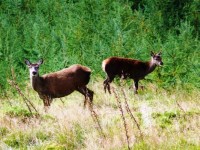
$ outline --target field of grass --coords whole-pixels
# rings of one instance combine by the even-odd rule
[[[44,149],[85,149],[90,150],[103,149],[107,150],[128,149],[128,141],[130,149],[138,150],[145,149],[150,149],[155,150],[160,149],[169,150],[190,150],[195,150],[200,149],[200,100],[199,102],[200,92],[194,89],[191,93],[177,89],[173,91],[166,91],[157,87],[151,83],[146,83],[144,89],[139,91],[138,95],[133,95],[133,89],[123,82],[123,86],[118,85],[111,83],[116,94],[112,94],[104,93],[102,84],[103,80],[99,79],[90,81],[89,87],[95,91],[94,102],[94,110],[98,116],[98,120],[102,129],[101,131],[96,120],[94,120],[88,108],[83,109],[83,96],[77,92],[61,99],[55,99],[52,104],[48,112],[44,112],[42,100],[40,100],[36,92],[28,85],[22,92],[34,105],[39,113],[39,116],[34,113],[30,113],[21,96],[17,95],[1,99],[0,109],[0,149],[31,149],[35,150]],[[126,100],[131,111],[127,111]],[[124,127],[124,121],[121,114],[123,110],[123,116],[126,122]],[[118,104],[121,105],[122,110],[120,111]],[[125,126],[127,133],[126,137]]]

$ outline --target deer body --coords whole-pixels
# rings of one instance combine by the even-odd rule
[[[91,71],[90,69],[84,66],[80,65],[73,65],[68,68],[66,68],[56,72],[43,75],[44,76],[39,76],[38,69],[39,71],[39,66],[44,61],[39,61],[38,63],[34,64],[31,63],[27,60],[24,62],[28,65],[30,73],[31,83],[33,88],[38,94],[43,101],[44,102],[44,106],[50,106],[51,103],[53,98],[60,98],[68,95],[75,91],[79,92],[85,96],[84,107],[87,99],[88,97],[91,103],[93,99],[93,91],[90,90],[85,86],[89,83]]]
[[[107,78],[104,82],[104,87],[105,93],[107,89],[111,94],[110,89],[110,84],[116,76],[118,76],[124,79],[129,78],[133,79],[134,81],[135,89],[135,93],[137,93],[138,88],[138,84],[139,80],[141,80],[145,78],[145,76],[152,72],[158,65],[163,65],[163,63],[160,56],[162,54],[156,54],[152,53],[152,58],[151,60],[147,62],[143,62],[143,61],[126,58],[118,57],[112,57],[105,59],[102,63],[102,68],[105,73],[106,71],[107,77]]]

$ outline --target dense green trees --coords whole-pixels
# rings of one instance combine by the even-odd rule
[[[14,69],[18,83],[23,84],[28,80],[28,71],[25,67],[24,62],[24,58],[28,58],[35,61],[42,57],[44,58],[45,62],[41,70],[41,74],[57,70],[75,63],[80,63],[89,66],[93,71],[93,76],[102,76],[101,66],[101,62],[104,58],[115,55],[146,60],[150,57],[149,52],[152,50],[158,51],[162,48],[164,67],[151,76],[161,87],[170,88],[172,85],[187,88],[195,87],[200,88],[200,65],[199,60],[200,56],[199,27],[199,0],[167,0],[163,1],[157,0],[150,1],[146,0],[116,0],[44,0],[40,1],[36,0],[5,0],[0,2],[0,83],[1,94],[10,89],[6,79],[11,78],[11,69]]]

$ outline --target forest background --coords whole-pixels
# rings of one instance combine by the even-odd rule
[[[76,0],[41,1],[33,0],[6,0],[0,2],[0,75],[0,91],[1,97],[5,96],[6,92],[12,90],[6,80],[11,78],[11,67],[16,71],[16,79],[20,86],[24,88],[29,77],[27,68],[24,63],[25,57],[35,63],[40,58],[44,58],[44,64],[40,70],[42,74],[59,70],[70,65],[79,63],[90,67],[94,78],[99,77],[105,77],[101,68],[101,63],[103,59],[112,56],[119,56],[143,60],[150,60],[150,51],[162,51],[164,66],[148,79],[155,80],[159,87],[170,89],[174,86],[185,89],[200,88],[200,65],[199,61],[200,55],[200,50],[199,33],[200,29],[199,12],[200,5],[199,0],[167,0],[163,1],[157,0],[150,1],[146,0],[122,0],[118,1],[108,0],[86,0],[82,1]]]

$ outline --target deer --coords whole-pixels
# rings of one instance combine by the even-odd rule
[[[67,68],[65,68],[59,71],[47,74],[45,74],[41,76],[39,74],[39,68],[42,63],[43,65],[43,59],[41,59],[36,63],[32,63],[27,59],[25,59],[25,64],[28,66],[30,75],[30,81],[33,89],[37,92],[39,96],[43,101],[44,107],[45,107],[45,111],[50,107],[51,103],[54,98],[60,98],[68,95],[75,91],[77,91],[81,93],[85,97],[84,104],[84,108],[89,99],[90,104],[92,104],[93,98],[93,94],[94,92],[88,88],[87,87],[87,83],[88,85],[90,79],[91,69],[85,66],[83,66],[79,64],[75,64]]]
[[[128,78],[133,79],[134,83],[133,85],[135,94],[138,94],[138,86],[139,80],[146,78],[144,77],[154,71],[157,66],[162,66],[163,64],[161,56],[161,52],[155,53],[151,51],[151,57],[150,61],[145,62],[140,60],[130,59],[132,58],[115,57],[111,57],[106,59],[102,61],[102,67],[103,71],[107,74],[107,78],[103,82],[105,94],[107,89],[110,94],[111,94],[110,88],[110,84],[114,79],[117,76],[123,79],[127,79]]]

